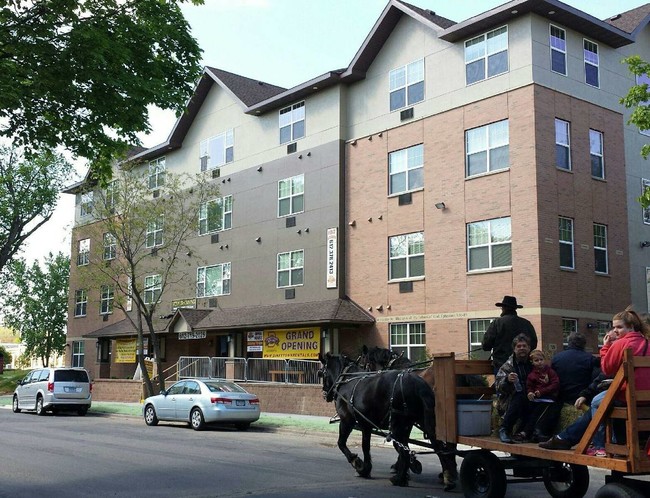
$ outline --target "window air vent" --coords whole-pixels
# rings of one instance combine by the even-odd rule
[[[103,314],[102,317],[102,321],[108,321],[108,314]]]
[[[219,242],[219,235],[218,233],[216,234],[212,234],[211,237],[211,244],[214,244]]]
[[[220,169],[218,168],[212,170],[212,178],[215,179],[220,177]]]
[[[412,195],[409,191],[409,193],[405,193],[398,196],[398,205],[408,205],[412,203]]]
[[[411,107],[400,112],[400,120],[402,121],[413,118],[414,114],[413,108]]]
[[[296,216],[286,217],[286,228],[296,227]]]
[[[297,143],[293,142],[295,143],[288,144],[287,147],[287,154],[289,154],[297,152]]]
[[[207,170],[208,160],[208,156],[204,156],[200,158],[200,169],[202,172]]]
[[[213,297],[208,299],[208,307],[211,308],[216,308],[218,303],[217,302],[217,298],[215,297]]]
[[[152,194],[153,198],[159,198],[160,196],[160,190],[156,189],[157,190],[153,190]]]
[[[413,284],[410,280],[405,282],[400,282],[399,285],[399,292],[402,293],[408,293],[413,292]]]
[[[285,299],[295,299],[295,289],[291,288],[293,289],[286,289],[285,292]]]

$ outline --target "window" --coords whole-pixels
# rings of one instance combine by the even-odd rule
[[[646,74],[641,74],[643,75],[636,75],[636,85],[644,85],[642,84],[648,85],[648,88],[650,88],[650,76]],[[643,130],[639,130],[640,133],[647,136],[650,136],[650,129],[647,129]],[[650,105],[650,101],[644,101],[646,106]]]
[[[427,360],[426,347],[425,323],[398,323],[390,325],[390,349],[407,357],[413,362],[422,362]]]
[[[107,232],[103,234],[103,260],[110,260],[115,259],[116,255],[116,237],[112,234]]]
[[[551,71],[567,76],[567,64],[566,41],[566,31],[556,26],[550,25],[550,37],[551,67]]]
[[[489,359],[491,352],[482,350],[482,344],[483,338],[489,326],[493,319],[477,319],[473,320],[469,320],[468,327],[469,325],[469,359]]]
[[[560,254],[560,267],[567,269],[575,269],[574,255],[573,220],[569,218],[559,217],[559,232]]]
[[[118,180],[113,180],[108,183],[106,187],[105,194],[105,208],[108,213],[114,213],[118,195],[119,191]]]
[[[304,211],[304,175],[296,175],[298,176],[278,181],[278,217],[281,217],[296,214]]]
[[[418,189],[423,187],[423,145],[420,144],[409,148],[389,153],[389,194],[398,194]]]
[[[507,26],[505,26],[469,40],[465,42],[466,85],[468,85],[508,71],[508,33]]]
[[[146,247],[149,248],[160,246],[163,244],[163,231],[164,219],[161,215],[161,217],[154,221],[149,222],[147,226],[146,237]]]
[[[203,171],[214,169],[219,167],[234,160],[234,134],[232,128],[220,134],[200,142],[200,170]]]
[[[606,321],[596,321],[597,329],[598,341],[597,341],[599,349],[602,347],[603,343],[604,337],[607,333],[612,327],[612,322]]]
[[[603,179],[605,179],[603,149],[603,135],[601,132],[589,129],[590,147],[591,169],[592,177]]]
[[[81,195],[80,212],[80,216],[85,217],[83,216],[88,216],[92,213],[94,200],[94,196],[93,192],[87,192],[82,194]]]
[[[597,44],[586,39],[583,40],[584,54],[585,78],[586,84],[599,88],[599,65],[598,46]]]
[[[466,175],[469,177],[488,172],[504,169],[509,167],[509,125],[508,120],[503,120],[492,124],[466,131]]]
[[[420,232],[390,237],[389,242],[389,253],[390,257],[389,266],[390,280],[398,280],[422,277],[425,275],[424,264],[424,234]]]
[[[650,207],[646,207],[648,208],[643,208],[643,221],[646,225],[650,225]],[[650,180],[645,180],[647,179],[643,178],[641,180],[641,194],[642,196],[644,191],[645,193],[645,189],[650,188]],[[650,305],[649,308],[650,310]]]
[[[566,350],[568,347],[568,336],[573,332],[577,331],[577,320],[573,319],[563,318],[562,321],[563,346]]]
[[[606,225],[598,224],[593,224],[594,242],[595,272],[604,274],[608,274],[608,262],[607,239],[607,229]]]
[[[211,200],[201,204],[199,212],[199,235],[202,235],[232,228],[232,196],[225,197]]]
[[[83,239],[78,241],[78,246],[77,265],[80,266],[89,265],[90,243],[90,239]]]
[[[230,295],[231,273],[231,263],[224,263],[217,265],[197,268],[197,297],[205,297],[225,295]]]
[[[156,189],[164,186],[165,182],[165,174],[166,168],[165,161],[165,157],[156,159],[150,162],[148,167],[149,189]]]
[[[282,109],[279,112],[280,144],[282,144],[296,140],[305,136],[305,103],[304,101]]]
[[[86,316],[87,308],[87,294],[86,290],[83,289],[75,291],[75,312],[73,316],[78,317]]]
[[[424,100],[424,60],[420,59],[407,65],[395,69],[389,72],[390,112],[420,102]]]
[[[153,304],[157,303],[160,299],[161,294],[162,290],[162,280],[160,275],[151,275],[145,277],[144,288],[144,298],[145,304]]]
[[[114,294],[114,290],[113,286],[109,285],[102,285],[100,292],[100,314],[111,314],[113,311]]]
[[[278,254],[277,261],[277,287],[279,288],[303,285],[304,275],[304,250],[297,250]]]
[[[571,170],[570,143],[570,130],[569,123],[565,121],[556,118],[555,123],[556,158],[556,167],[569,171]]]
[[[72,358],[71,367],[84,367],[84,341],[73,341],[72,346]]]
[[[511,217],[506,217],[467,224],[468,255],[468,267],[469,271],[488,269],[505,268],[512,266],[511,229]]]

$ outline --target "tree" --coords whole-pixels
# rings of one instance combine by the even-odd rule
[[[96,223],[84,229],[100,250],[87,254],[88,264],[79,267],[80,284],[98,288],[104,296],[113,296],[108,308],[120,310],[130,322],[137,335],[137,350],[142,353],[146,334],[153,350],[158,372],[162,372],[160,343],[156,328],[161,325],[160,314],[167,315],[170,309],[161,310],[161,298],[170,287],[180,285],[185,286],[195,278],[196,258],[192,258],[192,240],[196,238],[200,206],[218,194],[216,185],[207,182],[204,175],[177,175],[167,172],[156,180],[160,186],[152,196],[147,169],[136,166],[120,170],[105,188],[95,192],[93,214]],[[154,393],[153,385],[144,364],[144,354],[138,354],[138,360],[149,396]],[[159,377],[160,388],[164,390],[164,377]]]
[[[0,345],[0,353],[3,357],[3,364],[6,365],[12,363],[12,355],[4,346]]]
[[[19,150],[0,147],[0,272],[19,250],[27,238],[51,218],[57,203],[60,190],[70,174],[72,167],[60,156],[48,151],[42,152],[27,159],[24,158]]]
[[[200,73],[201,51],[180,9],[182,3],[202,4],[203,0],[20,0],[0,0],[0,134],[25,147],[27,151],[64,146],[75,155],[90,159],[97,173],[109,175],[112,157],[125,154],[129,145],[139,144],[136,133],[149,131],[147,106],[154,105],[164,109],[182,110]]]
[[[3,312],[6,325],[20,335],[21,340],[25,345],[25,356],[39,358],[47,367],[52,356],[63,354],[65,350],[68,294],[69,257],[59,252],[56,256],[49,253],[44,262],[45,269],[42,269],[39,263],[35,261],[30,268],[23,259],[16,259],[7,267],[10,285],[4,285],[2,291]]]
[[[650,130],[650,89],[647,83],[641,83],[631,87],[626,96],[619,101],[627,108],[632,110],[628,123],[636,126],[641,130]],[[636,76],[646,76],[650,75],[650,64],[637,55],[633,55],[622,60],[627,64],[630,71]],[[643,194],[638,200],[644,208],[650,207],[650,189],[646,188]],[[641,154],[646,160],[650,153],[650,144],[646,144],[642,146]]]

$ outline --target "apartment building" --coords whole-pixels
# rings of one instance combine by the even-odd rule
[[[134,155],[154,177],[162,171],[202,172],[219,186],[218,221],[206,219],[194,241],[196,276],[160,297],[163,310],[158,328],[165,345],[165,363],[174,363],[179,356],[262,357],[269,337],[310,337],[315,349],[356,353],[364,343],[390,346],[418,359],[427,352],[453,351],[465,355],[476,348],[503,295],[516,295],[548,351],[561,349],[569,330],[587,331],[591,348],[597,348],[598,334],[606,330],[612,315],[632,302],[639,311],[647,311],[650,256],[642,242],[650,239],[650,216],[634,201],[650,178],[638,151],[649,137],[627,124],[628,115],[618,101],[635,82],[620,59],[633,53],[650,59],[650,4],[602,21],[556,0],[516,0],[459,23],[398,0],[390,1],[347,69],[327,73],[288,90],[208,67],[199,81],[186,113],[178,120],[165,143]],[[117,313],[103,313],[100,289],[81,289],[75,266],[79,254],[102,249],[102,241],[90,239],[88,208],[93,187],[87,180],[67,190],[78,199],[72,247],[68,363],[85,366],[101,377],[129,375],[134,363],[118,363],[111,351],[135,335],[128,321]],[[295,356],[313,359],[313,351]]]

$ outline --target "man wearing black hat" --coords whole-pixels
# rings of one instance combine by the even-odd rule
[[[492,351],[492,359],[495,374],[512,353],[512,341],[520,333],[526,334],[530,339],[531,350],[536,349],[538,340],[535,330],[531,322],[521,317],[519,317],[516,310],[523,307],[517,303],[516,297],[512,296],[504,296],[503,301],[495,304],[497,307],[501,307],[502,311],[501,316],[493,321],[488,328],[484,336],[482,343],[482,349],[486,351]]]

